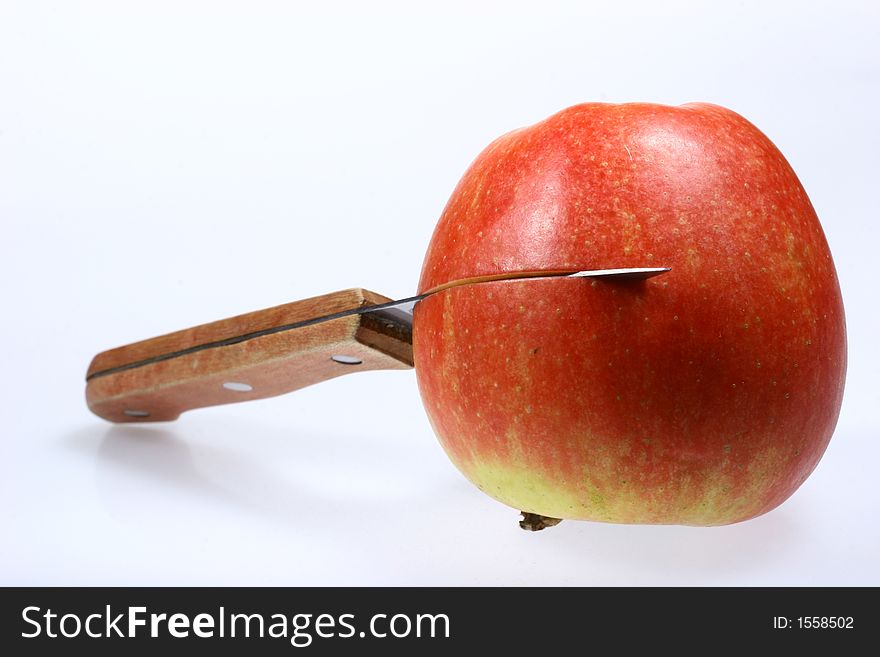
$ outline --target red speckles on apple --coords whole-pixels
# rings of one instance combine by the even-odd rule
[[[793,172],[769,140],[742,118],[717,106],[693,105],[677,108],[637,105],[581,105],[496,141],[468,170],[443,212],[426,258],[419,290],[462,278],[520,270],[669,265],[672,273],[634,286],[564,279],[498,282],[448,290],[417,305],[414,340],[419,385],[433,424],[451,459],[481,488],[509,504],[540,514],[628,522],[675,522],[713,524],[736,521],[764,512],[784,500],[815,466],[831,434],[840,404],[845,366],[845,342],[842,308],[833,265],[814,211]]]

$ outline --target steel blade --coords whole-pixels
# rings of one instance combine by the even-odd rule
[[[484,281],[477,279],[469,279],[461,285],[477,285],[483,282],[494,282],[500,280],[521,280],[531,278],[546,278],[550,277],[569,278],[591,278],[617,280],[644,280],[668,272],[672,268],[664,267],[642,267],[638,268],[623,268],[588,270],[584,270],[572,273],[555,273],[537,272],[526,274],[518,273],[515,278],[505,279],[495,276],[489,277]],[[445,286],[438,290],[377,305],[358,308],[356,312],[363,314],[368,313],[375,313],[396,323],[411,326],[414,307],[420,301],[434,294],[457,286]]]

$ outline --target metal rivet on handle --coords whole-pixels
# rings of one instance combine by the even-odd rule
[[[241,382],[231,382],[233,381],[223,383],[223,387],[228,390],[239,392],[249,392],[253,390],[253,387],[249,384]]]
[[[351,365],[357,365],[362,363],[363,361],[356,357],[345,355],[338,354],[340,355],[332,355],[330,359],[340,364]]]

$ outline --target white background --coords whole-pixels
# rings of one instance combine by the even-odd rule
[[[321,12],[302,3],[89,3],[3,2],[0,6],[0,365],[0,500],[0,584],[546,584],[631,585],[880,584],[880,547],[877,253],[879,15],[876,2],[544,2],[444,2],[436,13],[417,13],[405,3],[324,3]],[[496,135],[588,100],[721,103],[739,111],[768,133],[790,160],[815,204],[836,259],[848,314],[850,361],[845,403],[836,435],[816,472],[785,505],[757,520],[722,528],[623,526],[570,522],[534,535],[517,528],[518,514],[483,495],[460,476],[439,447],[422,410],[413,372],[361,373],[268,401],[196,411],[169,425],[116,428],[90,415],[83,401],[84,373],[92,354],[109,347],[254,309],[357,285],[396,297],[414,292],[425,247],[445,201],[469,162]]]

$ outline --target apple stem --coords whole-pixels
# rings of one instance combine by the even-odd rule
[[[519,524],[522,529],[528,531],[539,531],[558,524],[563,520],[524,511],[521,511],[522,519]]]

